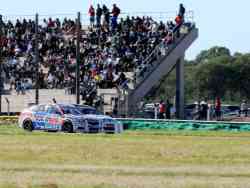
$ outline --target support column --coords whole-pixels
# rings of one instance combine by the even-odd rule
[[[176,115],[178,119],[184,119],[184,56],[178,60],[176,64]]]
[[[81,23],[80,18],[81,20],[81,15],[79,11],[77,14],[77,21],[76,19],[77,25],[77,37],[76,54],[76,104],[80,104],[80,31]]]
[[[38,105],[39,103],[39,89],[40,85],[39,80],[39,67],[40,63],[39,62],[39,54],[38,45],[38,41],[39,35],[38,37],[39,31],[38,32],[39,22],[39,17],[37,13],[35,16],[35,55],[36,71],[36,78],[35,95],[35,104]]]

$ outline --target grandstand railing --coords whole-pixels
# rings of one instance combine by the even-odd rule
[[[146,11],[144,12],[122,12],[119,17],[119,19],[128,17],[150,17],[155,20],[157,21],[161,21],[165,22],[169,21],[173,21],[178,13],[179,12],[174,11],[162,12],[150,12]],[[61,21],[65,18],[70,19],[74,21],[77,17],[77,14],[71,13],[60,13],[56,14],[39,14],[39,19],[40,25],[44,19],[53,18],[51,19],[59,18]],[[18,15],[3,15],[3,20],[6,22],[10,20],[10,21],[15,23],[18,18],[20,21],[24,19],[29,20],[35,20],[35,14],[20,15],[16,14]],[[82,12],[81,17],[81,22],[82,26],[89,26],[90,21],[89,19],[89,15]],[[194,11],[190,10],[186,12],[185,17],[186,21],[191,22],[193,22],[194,18]]]

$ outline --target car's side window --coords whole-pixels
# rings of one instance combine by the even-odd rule
[[[39,106],[33,106],[30,108],[32,110],[30,111],[37,112],[39,111]]]
[[[34,106],[30,109],[34,112],[45,112],[45,105],[41,105],[37,106]]]
[[[61,113],[56,107],[52,106],[47,106],[47,113],[52,114],[61,115]]]
[[[46,112],[45,107],[45,105],[41,105],[38,107],[38,111],[41,112]]]

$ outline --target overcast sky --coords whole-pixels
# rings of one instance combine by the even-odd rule
[[[73,14],[78,11],[86,14],[90,3],[96,4],[98,3],[102,4],[104,3],[110,6],[115,3],[121,8],[122,12],[160,12],[177,11],[179,3],[183,3],[188,10],[194,10],[194,16],[196,24],[200,30],[200,34],[199,38],[196,42],[190,49],[186,55],[186,59],[193,59],[200,51],[211,47],[215,45],[225,46],[229,48],[233,53],[237,51],[242,52],[250,52],[250,32],[249,13],[250,1],[246,0],[229,1],[227,0],[170,0],[156,0],[152,1],[146,0],[110,0],[112,1],[104,0],[70,0],[66,1],[54,0],[42,0],[37,1],[33,0],[1,0],[0,7],[0,14],[7,15],[29,15],[35,12],[42,14]]]

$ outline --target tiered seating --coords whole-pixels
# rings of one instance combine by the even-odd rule
[[[114,88],[127,91],[132,89],[142,81],[148,73],[158,55],[166,55],[160,50],[158,54],[152,53],[161,45],[165,51],[171,44],[175,43],[174,30],[184,23],[180,20],[175,23],[170,21],[165,24],[162,22],[158,22],[149,17],[128,17],[125,19],[121,19],[117,25],[110,25],[93,26],[86,30],[82,30],[80,42],[81,52],[80,78],[82,99],[86,101],[90,100],[89,96],[93,95],[90,99],[94,99],[98,93],[98,89],[110,89]],[[75,54],[76,48],[76,23],[69,19],[60,20],[50,18],[39,25],[39,44],[40,64],[39,79],[40,89],[58,89],[65,90],[67,94],[73,94],[75,91],[75,72],[76,58]],[[14,23],[10,22],[3,22],[0,18],[0,24],[4,25],[1,40],[2,53],[5,58],[5,62],[3,66],[6,89],[13,89],[12,93],[20,94],[21,95],[27,93],[29,89],[34,89],[36,76],[34,57],[34,39],[35,25],[34,21],[28,20],[18,20]]]

